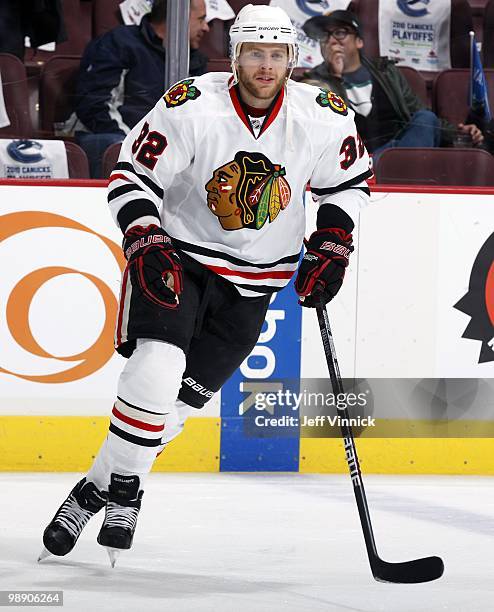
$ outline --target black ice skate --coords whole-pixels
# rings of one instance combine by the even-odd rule
[[[139,491],[140,480],[138,476],[125,476],[112,474],[107,503],[105,518],[97,539],[98,543],[106,547],[112,567],[114,567],[116,559],[120,552],[131,548],[142,498],[143,490]]]
[[[70,552],[75,545],[82,531],[91,517],[95,515],[107,502],[107,493],[99,491],[95,485],[83,478],[72,490],[64,501],[43,533],[43,540],[44,548],[38,559],[38,562],[50,555],[63,556]]]

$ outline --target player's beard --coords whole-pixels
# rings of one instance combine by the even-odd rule
[[[242,68],[241,66],[238,66],[238,78],[243,87],[246,89],[249,94],[260,100],[268,100],[274,98],[278,92],[282,89],[286,81],[286,73],[285,73],[277,79],[275,75],[268,75],[273,77],[273,80],[269,86],[260,86],[256,80],[256,78],[262,73],[258,73],[252,76],[248,76]]]

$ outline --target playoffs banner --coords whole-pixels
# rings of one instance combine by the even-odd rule
[[[451,0],[395,0],[386,2],[379,2],[379,39],[380,55],[388,56],[397,60],[401,66],[409,66],[418,70],[433,71],[438,71],[451,68],[450,43]]]
[[[65,179],[69,178],[66,150],[63,141],[49,140],[0,140],[0,178],[30,179]]]
[[[271,0],[270,5],[280,7],[286,11],[297,31],[297,38],[299,45],[299,58],[298,67],[304,67],[311,68],[319,64],[323,61],[320,51],[319,43],[310,38],[303,32],[302,27],[305,22],[312,17],[328,13],[337,10],[345,10],[348,6],[351,0]]]

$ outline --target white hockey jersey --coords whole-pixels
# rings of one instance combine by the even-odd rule
[[[188,78],[171,87],[150,113],[130,132],[123,143],[118,163],[110,176],[108,199],[113,217],[122,229],[140,217],[149,215],[160,216],[162,225],[176,246],[211,270],[235,284],[241,295],[252,296],[279,290],[289,282],[297,267],[305,230],[304,194],[309,181],[314,198],[338,205],[352,216],[367,203],[368,193],[365,181],[371,174],[368,155],[356,131],[353,113],[338,96],[312,86],[291,81],[273,102],[262,123],[257,119],[250,120],[228,73],[210,73],[197,78]]]

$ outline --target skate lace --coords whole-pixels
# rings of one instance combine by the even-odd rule
[[[94,512],[82,508],[78,503],[75,497],[71,494],[62,506],[59,511],[55,521],[63,526],[73,536],[77,538],[89,520],[94,514]]]
[[[113,502],[109,502],[106,509],[105,528],[116,527],[127,529],[133,531],[136,525],[139,509],[134,507],[122,506]]]

